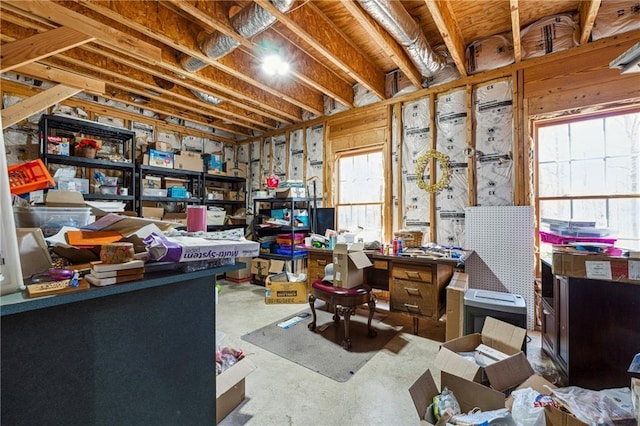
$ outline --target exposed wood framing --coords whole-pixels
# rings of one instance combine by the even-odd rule
[[[421,88],[423,78],[402,47],[394,40],[392,36],[388,33],[362,9],[353,0],[341,0],[342,5],[351,13],[358,23],[366,29],[369,35],[380,47],[396,64],[403,73],[411,82],[415,86]]]
[[[69,72],[49,66],[37,63],[29,63],[16,68],[15,72],[37,78],[43,80],[48,80],[81,89],[85,92],[101,95],[105,93],[105,82],[96,80],[74,73]]]
[[[518,4],[520,0],[510,0],[510,4],[512,33],[514,52],[515,62],[517,63],[521,61],[521,48],[520,25],[520,17]]]
[[[476,127],[473,110],[473,85],[467,84],[465,88],[466,94],[466,103],[467,117],[466,128],[467,142],[472,153],[468,160],[468,179],[469,183],[468,204],[470,206],[477,206],[477,192],[476,188],[477,180],[477,158],[475,155],[476,140],[475,135],[475,131]]]
[[[2,0],[17,8],[28,11],[34,14],[54,21],[96,38],[106,43],[115,49],[125,54],[140,57],[153,62],[160,62],[162,59],[161,49],[157,47],[144,42],[128,34],[124,33],[93,19],[50,1],[38,0],[23,1],[17,0]]]
[[[82,91],[77,88],[59,84],[51,88],[36,95],[30,97],[1,111],[2,121],[2,128],[4,129],[21,121],[51,106]]]
[[[273,15],[277,17],[280,22],[311,46],[326,58],[380,98],[384,100],[384,73],[361,52],[355,49],[352,45],[314,4],[310,2],[284,15],[267,0],[255,0],[259,5]]]
[[[579,8],[580,24],[581,29],[580,34],[580,44],[582,45],[586,44],[590,37],[596,17],[599,8],[602,0],[584,0],[580,2]]]
[[[94,40],[95,38],[68,27],[60,27],[44,33],[37,34],[27,38],[4,44],[1,47],[0,62],[0,73],[7,72],[49,56],[71,49]]]
[[[437,150],[437,136],[436,113],[436,96],[432,93],[429,97],[430,110],[429,125],[431,129],[431,135],[432,137],[430,149]],[[429,207],[430,241],[437,241],[436,210],[436,193],[432,191],[429,195],[430,209]],[[436,159],[432,158],[429,165],[430,169],[430,184],[436,184],[437,180],[437,171],[438,165]]]
[[[519,206],[528,205],[528,201],[526,195],[526,183],[528,182],[525,147],[525,119],[523,115],[523,111],[524,100],[523,96],[524,84],[524,74],[521,69],[520,71],[515,71],[512,77],[513,99],[513,111],[514,139],[512,148],[513,156],[514,205]]]
[[[427,6],[454,62],[462,77],[467,76],[465,61],[465,57],[466,43],[457,22],[454,17],[453,12],[449,1],[437,0],[424,0]]]

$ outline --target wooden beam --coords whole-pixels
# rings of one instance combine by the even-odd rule
[[[518,4],[519,0],[510,0],[511,21],[512,29],[512,33],[514,52],[515,62],[517,63],[521,61],[521,46],[520,25],[519,8]]]
[[[26,99],[1,111],[2,123],[2,128],[5,129],[12,125],[17,123],[49,107],[82,91],[81,89],[60,84]]]
[[[368,57],[354,47],[350,42],[330,20],[311,2],[307,2],[286,14],[282,13],[267,0],[255,0],[261,7],[276,17],[284,25],[324,57],[382,99],[384,99],[384,74]]]
[[[397,66],[416,88],[422,88],[423,77],[420,72],[411,61],[401,45],[369,15],[352,0],[341,0],[342,5],[347,9],[359,24],[365,29],[368,34],[384,52],[388,56],[392,59]]]
[[[38,60],[84,44],[94,40],[95,38],[68,27],[61,27],[43,33],[37,34],[31,37],[4,44],[0,46],[0,73],[7,72],[26,64],[32,63]]]
[[[79,74],[69,72],[56,68],[38,63],[31,63],[16,68],[15,72],[31,76],[43,80],[48,80],[74,87],[81,89],[86,92],[97,94],[105,94],[105,82],[86,77]]]
[[[109,95],[108,99],[137,108],[136,110],[130,109],[125,110],[94,101],[89,101],[71,98],[65,100],[60,103],[73,107],[77,107],[104,115],[125,120],[132,120],[157,125],[170,126],[183,133],[187,132],[187,128],[143,115],[143,111],[150,111],[162,116],[179,116],[187,121],[207,126],[246,138],[250,136],[247,132],[241,132],[235,127],[208,120],[203,116],[198,116],[194,114],[180,113],[174,110],[164,109],[157,103],[151,101],[142,108],[113,88],[108,88]],[[27,98],[44,91],[38,87],[3,79],[1,88],[2,93]],[[188,128],[188,132],[196,136],[224,142],[234,142],[234,141],[217,135],[204,132],[194,128]]]
[[[237,80],[235,85],[236,91],[249,85],[255,87],[280,99],[317,114],[321,114],[323,110],[323,98],[321,93],[303,85],[294,83],[289,80],[282,81],[263,77],[257,70],[256,61],[245,52],[238,50],[217,60],[210,59],[200,50],[198,42],[199,28],[193,25],[193,22],[154,2],[130,2],[126,1],[97,3],[84,0],[81,5],[69,2],[68,7],[80,10],[84,7],[85,15],[92,15],[96,13],[117,21],[126,26],[126,31],[136,31],[175,49],[183,54],[197,59],[233,77]],[[188,72],[182,69],[182,73],[188,75]],[[204,70],[198,71],[200,75]],[[162,60],[166,60],[166,54]]]
[[[15,0],[2,0],[17,8],[22,9],[34,14],[48,19],[61,25],[68,26],[102,41],[125,54],[138,57],[155,63],[162,61],[162,56],[161,49],[157,47],[142,41],[130,35],[117,30],[110,26],[69,9],[61,5],[50,1],[40,0],[31,0],[27,1]]]
[[[170,58],[176,62],[175,67],[171,67],[167,60],[164,64],[174,72],[168,72],[164,68],[124,57],[108,48],[88,44],[77,49],[65,52],[57,57],[62,58],[68,58],[72,61],[86,62],[88,64],[94,63],[108,68],[120,64],[127,65],[143,72],[159,77],[188,88],[199,89],[204,92],[211,92],[209,86],[203,83],[212,84],[205,76],[194,75],[199,84],[195,84],[189,79],[183,79],[177,76],[179,71],[176,58]],[[259,106],[254,107],[252,102],[260,102],[262,98],[247,100],[239,100],[214,91],[213,94],[223,100],[227,104],[216,107],[220,109],[228,109],[243,110],[239,115],[243,118],[248,114],[269,117],[275,120],[286,124],[290,123],[288,104],[270,106],[268,98],[263,106],[262,102]],[[19,27],[12,23],[3,21],[3,33],[2,38],[10,40],[29,37],[34,31],[42,31],[46,29],[36,24],[34,29],[30,29]],[[157,84],[152,79],[150,75],[141,74],[138,70],[135,75],[142,75],[141,80],[148,81],[154,90],[158,88]],[[300,120],[299,109],[295,120]],[[193,95],[189,95],[189,99],[196,101]],[[277,109],[277,114],[270,111]],[[281,101],[275,99],[276,103]]]
[[[254,57],[259,57],[262,53],[260,46],[273,43],[282,46],[286,46],[286,53],[291,63],[296,65],[291,69],[290,74],[299,81],[339,101],[345,105],[353,106],[353,91],[351,85],[340,79],[306,52],[293,44],[276,31],[268,29],[257,35],[250,40],[241,37],[230,25],[226,8],[222,6],[222,2],[211,1],[199,2],[195,0],[161,0],[161,2],[170,4],[177,9],[187,14],[212,32],[217,31],[234,39],[248,52],[252,52]]]
[[[449,52],[456,66],[462,77],[466,77],[467,73],[465,59],[466,44],[464,38],[455,18],[450,6],[449,1],[437,0],[425,0],[428,9],[437,27],[441,34]]]
[[[591,34],[594,24],[601,2],[601,0],[585,0],[580,2],[579,8],[580,24],[581,28],[580,39],[580,45],[587,43]]]

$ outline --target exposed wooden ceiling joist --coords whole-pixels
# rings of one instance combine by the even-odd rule
[[[460,29],[454,16],[449,2],[440,0],[425,0],[428,9],[431,14],[436,25],[453,60],[459,72],[463,77],[467,75],[465,60],[465,55],[466,45]]]
[[[31,76],[43,80],[47,80],[78,88],[89,93],[101,95],[105,93],[105,83],[102,81],[95,80],[76,73],[68,72],[63,70],[38,63],[30,63],[16,68],[15,72]]]
[[[43,58],[65,51],[94,40],[95,38],[68,27],[60,27],[44,33],[37,34],[25,39],[17,40],[11,43],[6,43],[1,46],[0,61],[0,72],[7,72],[26,64],[31,63]]]
[[[579,7],[580,25],[581,30],[580,33],[580,45],[585,44],[589,40],[597,14],[599,7],[600,9],[601,0],[582,0]]]
[[[368,58],[352,46],[348,39],[312,3],[308,2],[286,14],[282,13],[267,0],[255,0],[259,5],[273,15],[277,17],[280,23],[284,25],[307,43],[327,60],[333,63],[366,88],[384,100],[384,73]]]
[[[513,45],[515,61],[516,63],[521,61],[521,48],[520,25],[519,0],[510,0],[511,21],[512,27],[512,31]]]
[[[77,88],[60,84],[38,94],[23,100],[9,107],[2,109],[1,113],[2,121],[2,128],[5,129],[49,107],[54,104],[71,97],[83,91]]]

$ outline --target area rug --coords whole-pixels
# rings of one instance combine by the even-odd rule
[[[287,328],[277,326],[297,315],[292,315],[242,336],[242,340],[246,341],[339,382],[346,382],[396,335],[403,327],[393,327],[374,319],[371,324],[377,330],[377,337],[369,338],[367,334],[367,316],[355,315],[351,317],[350,332],[352,347],[348,352],[341,345],[344,338],[344,324],[342,320],[337,323],[333,321],[332,314],[323,310],[316,310],[318,316],[315,333],[309,330],[308,326],[312,321],[312,315]],[[301,312],[306,312],[310,314],[310,309]]]

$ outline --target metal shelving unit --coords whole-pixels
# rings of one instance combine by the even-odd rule
[[[102,194],[96,193],[82,194],[86,200],[118,201],[126,202],[133,210],[136,198],[135,171],[135,162],[134,147],[135,133],[127,129],[111,126],[96,122],[66,116],[50,115],[42,115],[39,124],[39,153],[45,165],[55,164],[90,169],[82,172],[90,181],[94,169],[101,169],[122,171],[122,187],[128,189],[128,195]],[[106,159],[81,157],[50,154],[48,150],[48,136],[62,136],[75,139],[79,137],[96,138],[106,142],[122,144],[121,150],[125,161],[114,161]]]

